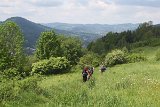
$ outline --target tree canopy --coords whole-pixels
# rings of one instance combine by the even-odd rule
[[[0,70],[4,70],[10,68],[15,68],[19,69],[23,66],[24,62],[23,64],[24,56],[24,52],[23,48],[24,38],[21,30],[20,29],[20,28],[16,23],[9,21],[6,22],[0,25],[0,48],[1,46],[0,53]]]
[[[103,37],[98,39],[95,41],[90,43],[87,48],[90,51],[92,51],[96,53],[101,54],[107,53],[114,49],[126,47],[129,49],[131,48],[143,46],[148,45],[159,45],[160,43],[159,41],[160,37],[160,27],[152,25],[152,21],[148,21],[150,22],[147,22],[140,24],[138,28],[134,31],[130,31],[130,30],[119,33],[115,32],[117,33],[110,32],[106,34],[107,35]]]
[[[39,59],[49,59],[51,57],[56,57],[60,56],[60,44],[58,40],[57,41],[57,36],[55,32],[53,31],[45,31],[47,32],[43,32],[41,33],[39,38],[37,42],[36,51],[36,57]]]

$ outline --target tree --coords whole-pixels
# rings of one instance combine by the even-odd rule
[[[20,27],[15,23],[10,21],[8,21],[6,22],[1,25],[0,26],[0,70],[2,70],[2,71],[6,69],[13,68],[17,68],[19,71],[21,67],[22,69],[23,63],[24,65],[23,61],[25,57],[24,54],[23,46],[24,42],[24,38],[21,29],[20,31]]]
[[[49,59],[51,57],[56,57],[60,56],[60,44],[58,40],[57,41],[57,36],[54,31],[45,31],[47,32],[42,32],[37,42],[36,51],[36,57],[39,59]]]
[[[62,56],[64,56],[69,60],[71,65],[74,65],[78,63],[79,59],[83,54],[82,45],[81,40],[77,39],[79,38],[69,37],[61,37],[61,39],[58,39],[62,42],[61,43]]]
[[[80,59],[79,64],[78,62],[79,66],[83,69],[85,66],[89,66],[98,67],[100,62],[101,62],[100,59],[99,55],[92,52],[90,52],[86,54],[82,57]]]

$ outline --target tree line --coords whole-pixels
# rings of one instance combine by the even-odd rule
[[[38,72],[41,65],[44,65],[40,72],[43,70],[48,67],[48,71],[45,72],[51,72],[55,73],[55,71],[61,72],[61,70],[62,70],[70,68],[78,63],[81,56],[83,56],[84,52],[84,51],[82,47],[82,43],[80,39],[72,37],[66,37],[62,35],[58,35],[53,31],[46,31],[41,33],[38,40],[37,41],[36,46],[36,50],[33,56],[29,56],[25,54],[24,47],[24,37],[22,32],[19,26],[15,23],[11,21],[8,21],[0,25],[0,72],[2,75],[6,75],[10,77],[19,75],[23,76],[30,75],[30,72],[34,71],[35,73],[35,68]],[[47,63],[53,63],[52,66],[48,66],[52,64]],[[38,64],[41,63],[40,65]]]
[[[93,41],[88,45],[87,49],[90,51],[97,53],[101,55],[101,54],[105,54],[109,52],[114,49],[126,47],[128,49],[132,49],[138,47],[149,45],[155,46],[156,45],[160,45],[159,38],[160,40],[160,26],[156,25],[158,26],[152,24],[152,21],[148,21],[150,22],[147,22],[140,24],[138,28],[134,31],[132,31],[130,30],[119,33],[110,32],[106,34],[107,35],[103,37],[96,40],[97,41]]]

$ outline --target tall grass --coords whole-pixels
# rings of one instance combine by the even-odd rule
[[[26,106],[35,107],[159,107],[160,105],[160,67],[160,62],[152,61],[147,61],[143,62],[133,63],[119,65],[109,68],[102,75],[97,67],[92,78],[88,81],[84,83],[82,81],[81,69],[74,73],[60,75],[50,76],[45,77],[40,81],[39,79],[38,85],[38,90],[30,91],[25,91],[18,95],[18,99],[2,101],[0,106],[9,106],[22,107]],[[151,53],[144,51],[149,58],[152,57]]]

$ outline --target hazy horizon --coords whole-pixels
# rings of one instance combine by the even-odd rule
[[[25,18],[31,21],[38,23],[54,23],[58,22],[59,23],[80,24],[110,24],[108,25],[119,24],[130,23],[134,24],[146,22],[151,21],[155,24],[159,24],[160,22],[160,10],[159,12],[160,6],[160,1],[158,0],[127,0],[111,0],[113,1],[107,0],[65,0],[67,1],[59,0],[45,0],[45,2],[42,0],[1,0],[1,2],[0,6],[1,12],[0,21],[3,21],[11,17],[16,17],[16,16]]]
[[[60,22],[51,22],[47,23],[49,22],[41,23],[35,22],[29,19],[19,16],[15,16],[11,17],[8,17],[8,18],[4,20],[0,20],[1,21],[3,22],[4,21],[10,18],[13,18],[18,17],[23,18],[35,23],[40,24],[48,24],[55,23],[68,24],[81,24],[88,25],[86,24],[90,25],[88,24],[94,24],[107,25],[114,25],[127,24],[140,24],[138,23],[114,23],[116,24],[112,23],[114,24],[101,23],[74,23]],[[146,22],[148,22],[147,20]],[[141,23],[143,23],[142,21]]]

